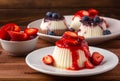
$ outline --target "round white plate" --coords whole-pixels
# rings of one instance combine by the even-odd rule
[[[120,24],[120,20],[115,19],[106,17],[102,17],[108,22],[109,26],[109,30],[113,33],[109,35],[105,35],[100,37],[92,37],[86,38],[86,39],[89,44],[89,45],[93,45],[104,42],[105,41],[113,39],[119,36],[120,36],[120,26],[119,28]],[[61,38],[61,36],[55,36],[43,34],[39,32],[38,33],[39,37],[48,41],[53,42],[54,42]],[[39,29],[42,19],[40,19],[35,21],[34,21],[30,23],[29,23],[27,27],[30,27],[28,28],[33,27],[34,27]],[[69,16],[65,16],[66,20],[68,24],[69,25],[70,25],[72,21],[72,17],[74,16],[70,15]]]
[[[33,69],[43,73],[54,75],[61,76],[87,76],[99,74],[106,72],[113,69],[118,63],[118,57],[113,53],[104,49],[94,47],[90,47],[90,49],[91,53],[95,51],[100,52],[104,57],[104,59],[101,64],[92,69],[84,69],[76,71],[67,70],[63,70],[55,67],[53,66],[47,65],[42,62],[42,59],[45,55],[52,54],[53,50],[54,50],[54,46],[50,47],[48,47],[39,49],[32,52],[26,56],[26,61],[27,65]]]

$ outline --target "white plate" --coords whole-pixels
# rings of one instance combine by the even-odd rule
[[[115,19],[106,17],[103,17],[108,23],[110,27],[109,26],[109,30],[113,33],[109,35],[105,35],[100,37],[94,37],[86,38],[87,42],[88,40],[89,45],[92,45],[104,42],[105,41],[113,39],[119,36],[120,36],[120,26],[119,28],[120,24],[120,20]],[[40,37],[41,38],[51,42],[54,42],[61,38],[61,36],[55,36],[43,34],[39,32],[38,33],[38,34]],[[27,27],[34,27],[39,29],[41,22],[42,19],[40,19],[35,21],[34,21],[30,23],[29,23]],[[68,24],[69,25],[70,25],[72,17],[72,15],[68,15],[70,16],[65,16],[66,20]]]
[[[104,49],[94,47],[90,47],[90,49],[91,53],[95,51],[97,51],[101,53],[104,57],[104,58],[103,62],[99,65],[92,69],[86,69],[75,71],[68,70],[64,70],[57,68],[56,67],[47,65],[43,63],[41,59],[46,55],[51,54],[52,54],[53,50],[54,50],[54,46],[50,47],[48,47],[39,49],[32,52],[26,56],[26,61],[27,65],[33,69],[43,73],[54,75],[61,76],[74,76],[72,77],[77,76],[87,76],[99,74],[106,72],[113,69],[118,63],[118,57],[113,53]]]

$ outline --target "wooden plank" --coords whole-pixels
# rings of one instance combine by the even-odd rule
[[[0,9],[0,21],[1,25],[0,23],[1,26],[7,23],[13,22],[19,25],[25,25],[25,26],[29,23],[33,21],[44,17],[45,13],[49,11],[56,11],[64,15],[72,15],[77,11],[81,9],[82,8],[68,8],[67,10],[64,8],[54,8],[52,9]],[[118,19],[120,19],[120,15],[119,12],[120,14],[120,9],[110,8],[95,8],[100,12],[98,13],[102,16],[110,17]],[[114,13],[111,13],[112,10]]]
[[[67,1],[63,0],[59,0],[61,1],[55,0],[1,0],[0,3],[0,8],[8,8],[10,9],[15,8],[13,9],[17,8],[15,9],[22,8],[75,8],[75,7],[79,8],[88,7],[88,8],[93,7],[108,8],[114,8],[112,7],[117,8],[119,8],[120,7],[119,2],[119,0],[103,0],[105,1],[97,0],[65,0]]]

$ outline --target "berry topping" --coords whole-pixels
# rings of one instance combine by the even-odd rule
[[[83,16],[89,16],[89,15],[88,11],[84,10],[82,10],[78,11],[75,15],[79,15],[82,19]]]
[[[76,32],[66,31],[63,36],[64,37],[65,36],[66,37],[71,36],[69,37],[77,38],[78,36]]]
[[[97,14],[98,16],[98,11],[94,9],[89,9],[88,12],[89,12],[89,16],[92,18],[94,18]]]
[[[48,30],[47,35],[55,35],[53,31],[49,31]]]
[[[53,65],[54,61],[53,57],[51,55],[47,55],[45,56],[44,56],[42,60],[45,64],[49,65]]]
[[[75,32],[75,29],[73,28],[68,29],[72,32]]]
[[[104,57],[103,55],[102,55],[98,52],[93,52],[92,57],[91,56],[92,60],[91,58],[93,64],[96,65],[98,65],[103,61]]]
[[[85,22],[90,20],[89,16],[83,16],[82,18],[82,22]]]
[[[95,16],[93,20],[95,24],[96,23],[97,23],[101,22],[101,20],[99,16]]]
[[[53,13],[52,16],[52,18],[57,19],[61,18],[60,17],[60,14],[58,13]]]
[[[104,30],[103,33],[103,35],[106,35],[111,34],[110,30]]]
[[[89,61],[85,61],[84,65],[85,65],[86,68],[90,69],[94,68],[94,65]]]
[[[52,16],[52,12],[48,12],[46,13],[46,17],[47,17],[51,18]]]

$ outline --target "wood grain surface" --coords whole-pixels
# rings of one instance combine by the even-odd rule
[[[48,11],[55,11],[60,13],[64,15],[72,15],[77,11],[83,9],[95,8],[96,9],[99,11],[99,15],[103,16],[110,17],[118,19],[120,19],[120,4],[119,6],[120,0],[103,0],[105,1],[97,0],[74,0],[76,1],[72,0],[59,0],[61,1],[55,0],[0,0],[0,26],[1,26],[7,23],[12,22],[13,22],[20,25],[25,25],[25,26],[29,23],[33,21],[44,17],[45,13]]]

